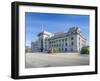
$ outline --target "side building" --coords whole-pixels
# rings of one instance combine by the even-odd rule
[[[39,52],[39,45],[38,40],[36,41],[32,41],[31,44],[31,51],[34,52]]]
[[[50,49],[54,49],[59,51],[62,52],[80,52],[81,48],[85,45],[86,45],[86,39],[82,34],[80,31],[81,30],[77,27],[73,27],[69,29],[68,32],[64,32],[66,33],[62,32],[52,33],[44,31],[39,33],[38,36],[38,41],[37,39],[38,43],[37,46],[37,51],[46,52]],[[35,47],[32,49],[36,49]]]

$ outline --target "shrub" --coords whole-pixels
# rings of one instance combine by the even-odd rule
[[[53,49],[53,53],[59,53],[59,50],[55,49]]]
[[[83,46],[81,49],[80,53],[83,54],[89,54],[89,46]]]
[[[49,48],[48,53],[52,53],[53,52],[51,48],[50,50]]]
[[[60,52],[56,49],[54,49],[50,48],[48,51],[48,53],[58,53]]]

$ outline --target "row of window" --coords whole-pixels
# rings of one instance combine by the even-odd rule
[[[49,45],[56,47],[64,46],[64,42],[63,44],[53,44],[55,45],[51,44]],[[71,42],[71,46],[75,45],[74,44],[74,42]],[[68,46],[68,43],[65,43],[65,46]]]
[[[59,51],[63,51],[67,52],[68,51],[73,51],[73,48],[72,48],[68,50],[67,48],[63,49],[65,48],[58,48]],[[46,48],[45,50],[47,50]]]
[[[50,44],[50,47],[61,47],[62,46],[63,48],[64,44]],[[71,46],[75,45],[74,44],[74,42],[71,42]],[[68,46],[68,43],[66,43],[65,46]],[[44,45],[47,46],[47,44]]]
[[[60,40],[50,41],[50,44],[60,42],[62,41],[63,43],[65,39],[66,42],[67,40],[67,38]],[[72,38],[71,36],[71,40],[74,40],[73,36]]]

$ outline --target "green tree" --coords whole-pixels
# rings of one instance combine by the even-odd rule
[[[83,54],[89,54],[89,46],[83,46],[81,49],[80,53]]]

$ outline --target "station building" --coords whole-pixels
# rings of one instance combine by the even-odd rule
[[[45,31],[41,32],[36,36],[38,36],[38,40],[36,42],[32,42],[31,47],[34,53],[36,51],[46,52],[50,49],[54,49],[59,51],[62,52],[80,52],[81,48],[85,45],[86,45],[86,39],[82,34],[80,30],[80,28],[76,27],[72,27],[67,31],[69,32],[59,32],[53,33]]]

